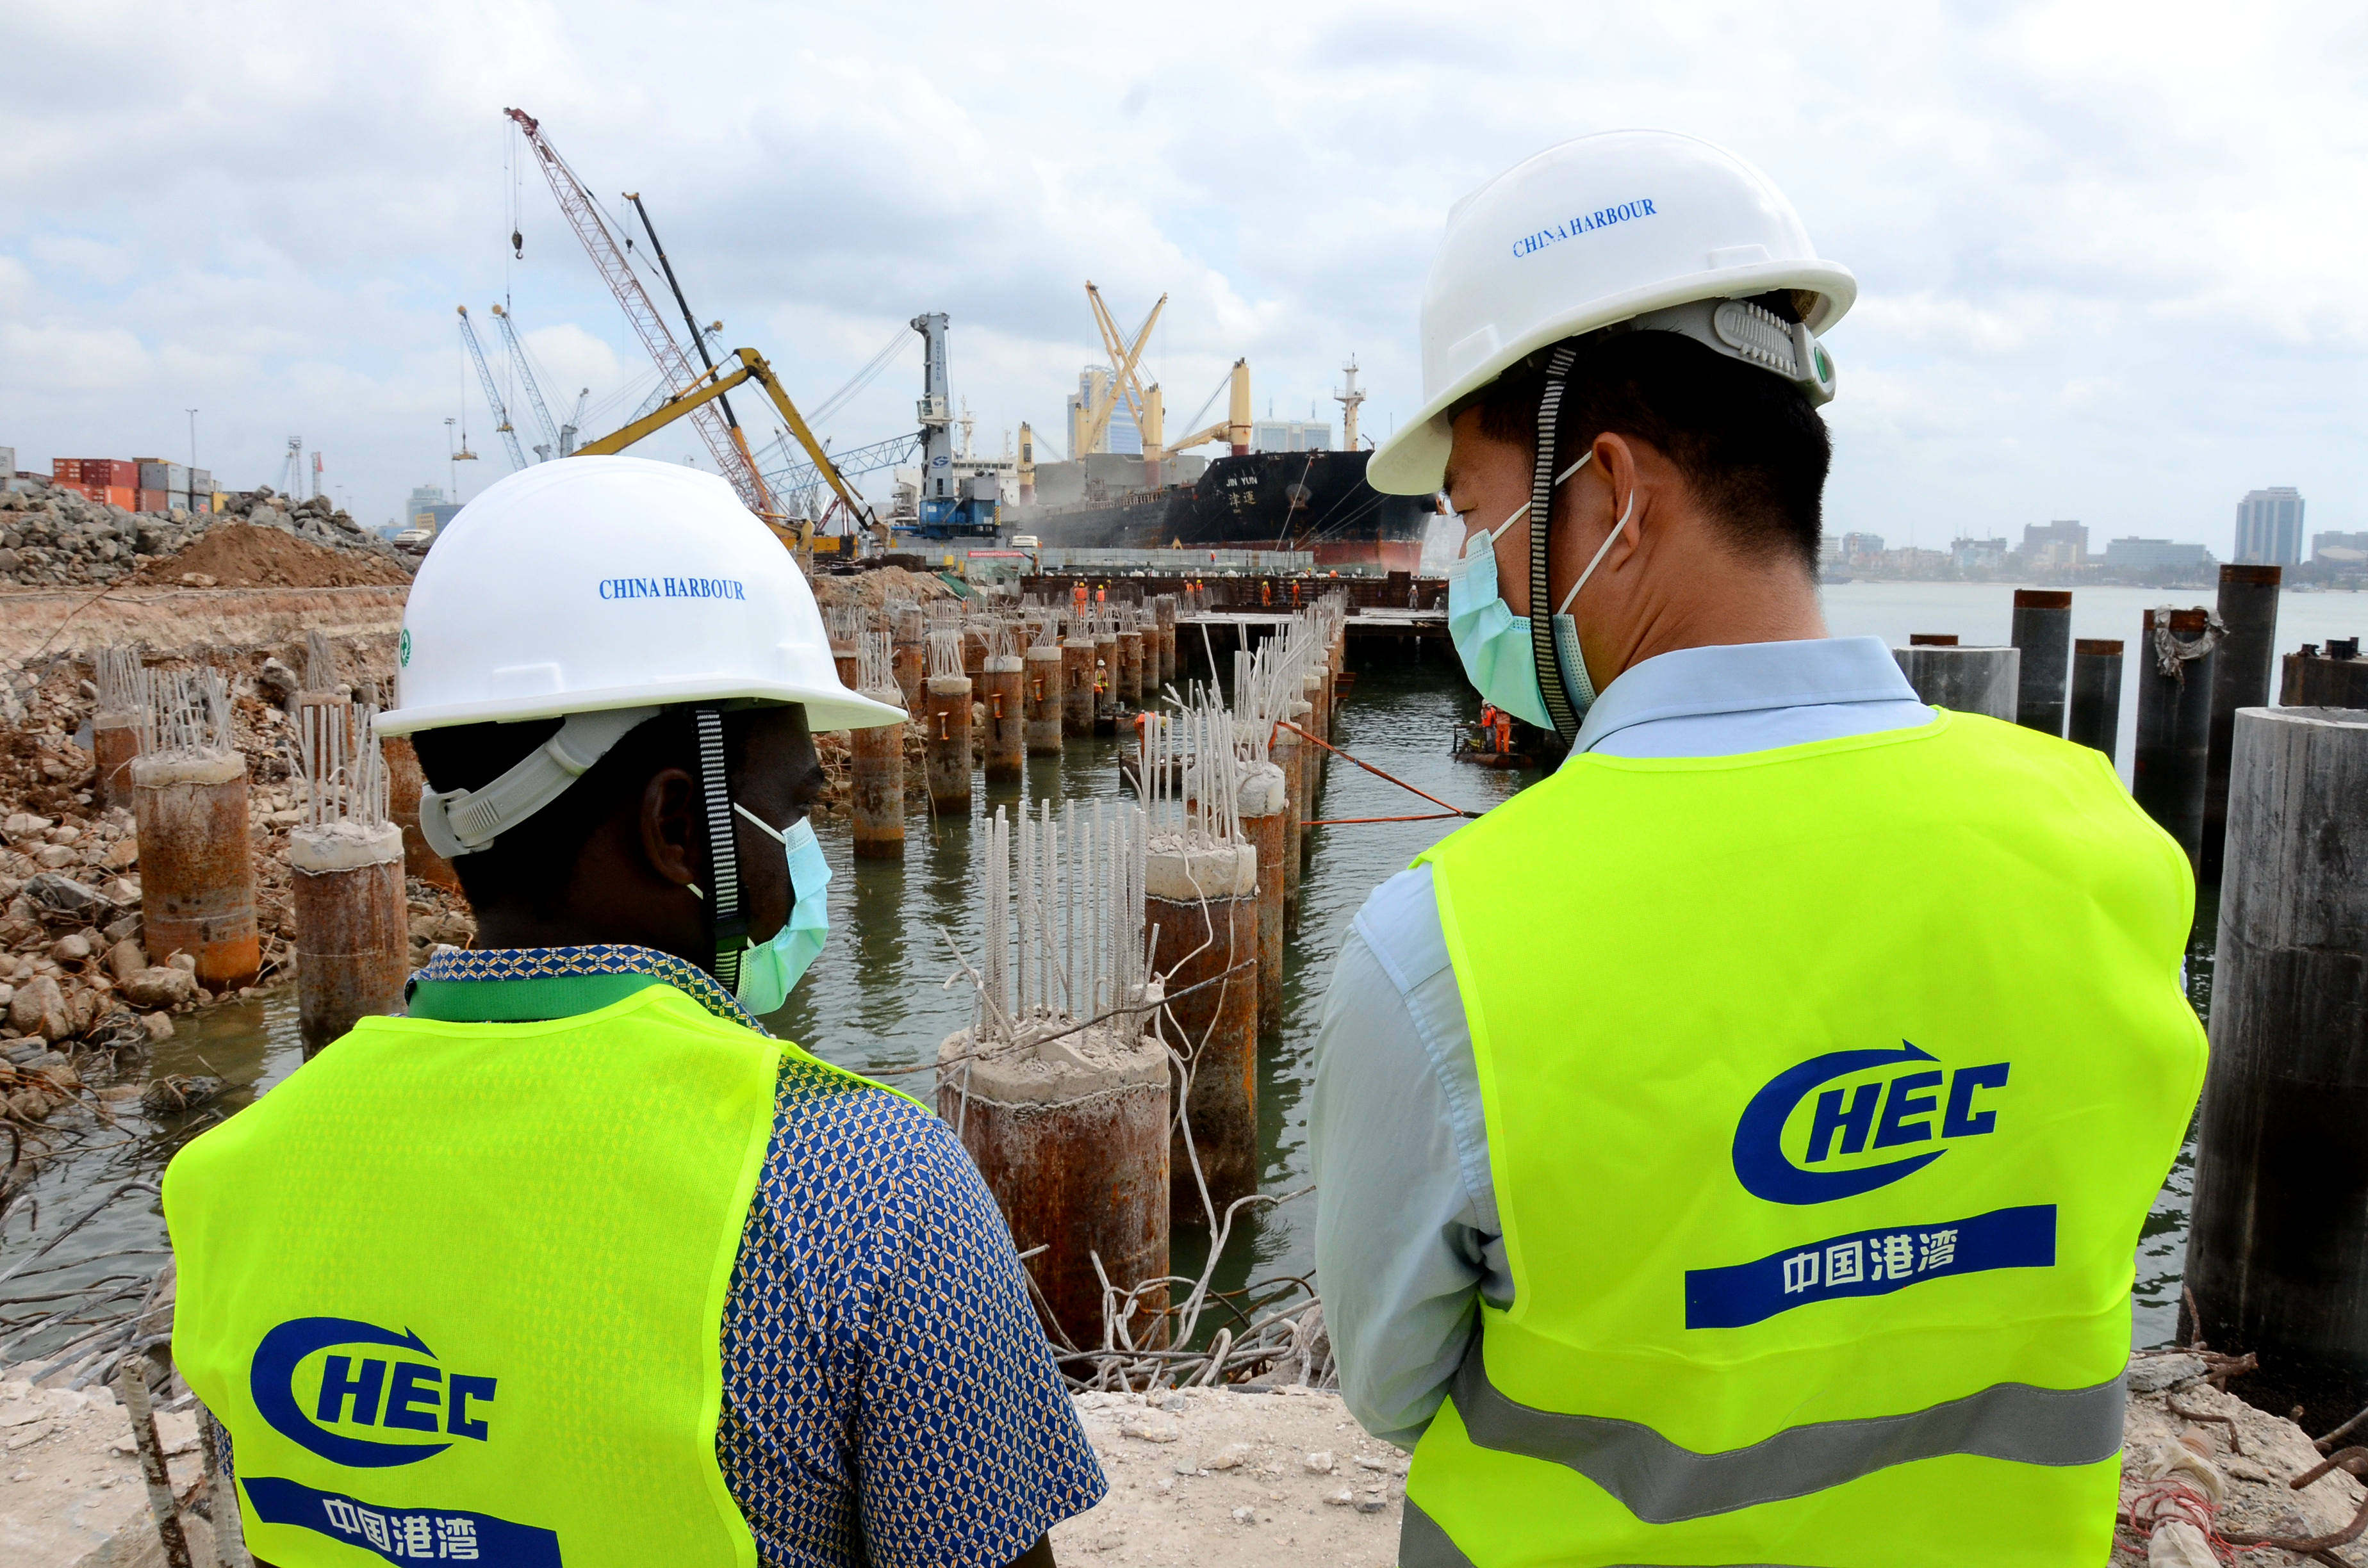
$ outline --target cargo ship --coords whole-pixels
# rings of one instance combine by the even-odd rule
[[[1147,487],[1142,459],[1095,453],[1083,464],[1040,465],[1034,488],[1039,498],[1067,489],[1050,470],[1077,470],[1075,499],[1008,508],[1006,525],[1053,548],[1272,550],[1311,551],[1318,567],[1384,572],[1417,570],[1426,532],[1437,511],[1434,497],[1383,494],[1366,483],[1367,450],[1258,451],[1207,460],[1170,458],[1163,466],[1163,483]]]

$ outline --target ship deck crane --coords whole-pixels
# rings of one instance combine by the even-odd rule
[[[1070,440],[1073,451],[1081,454],[1098,449],[1119,400],[1123,397],[1135,416],[1143,439],[1146,460],[1156,462],[1160,410],[1157,388],[1144,390],[1135,369],[1168,297],[1163,292],[1129,345],[1109,311],[1096,285],[1089,280],[1085,284],[1089,302],[1114,372],[1110,389],[1084,416]]]
[[[458,311],[461,335],[475,368],[487,401],[497,420],[496,431],[502,437],[514,472],[521,471],[528,465],[519,441],[499,392],[498,385],[493,377],[465,306],[459,306]]]
[[[541,131],[535,118],[516,108],[505,110],[534,151],[558,204],[657,366],[677,403],[682,403],[712,378],[694,367],[672,335],[586,188]],[[768,519],[779,517],[768,491],[746,449],[713,403],[712,391],[687,410],[716,465],[747,507]],[[816,448],[809,454],[826,463]],[[791,428],[803,430],[803,419]]]
[[[533,448],[539,461],[568,454],[568,446],[553,422],[509,312],[499,303],[490,308],[504,339],[508,354],[538,423],[544,442]]]

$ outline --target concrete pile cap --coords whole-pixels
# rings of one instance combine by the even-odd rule
[[[1019,673],[1022,668],[1022,659],[1016,655],[990,655],[985,662],[985,672],[989,674],[1005,674]],[[1057,658],[1057,650],[1046,651]]]
[[[1257,890],[1256,847],[1248,844],[1216,844],[1193,846],[1169,835],[1152,839],[1144,862],[1146,895],[1185,904],[1204,900],[1255,896]]]
[[[1283,811],[1287,804],[1287,782],[1284,771],[1277,763],[1243,764],[1241,767],[1236,797],[1238,813],[1246,819],[1264,816]]]
[[[938,1082],[982,1099],[1014,1105],[1056,1107],[1093,1096],[1136,1086],[1165,1088],[1169,1079],[1167,1050],[1157,1040],[1127,1028],[1124,1017],[1077,1028],[1072,1020],[1058,1017],[1023,1024],[1019,1040],[974,1046],[971,1030],[955,1031],[942,1040],[938,1058]]]
[[[927,678],[927,689],[930,695],[940,697],[957,697],[969,695],[972,689],[972,681],[965,676],[933,676]]]
[[[1025,652],[1024,656],[1027,660],[1051,662],[1056,663],[1060,661],[1061,652],[1059,645],[1030,646]]]
[[[400,860],[404,850],[401,827],[390,822],[368,826],[351,821],[328,825],[298,827],[289,832],[288,860],[291,869],[316,874],[347,870]]]
[[[134,786],[158,788],[178,785],[217,785],[244,778],[247,767],[245,756],[237,751],[178,750],[141,755],[130,764]]]

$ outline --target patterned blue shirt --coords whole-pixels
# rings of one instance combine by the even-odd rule
[[[1042,1337],[1007,1226],[963,1146],[939,1119],[905,1097],[830,1069],[790,1058],[780,1074],[772,1139],[749,1216],[722,1324],[723,1408],[716,1445],[722,1470],[768,1568],[912,1568],[1009,1563],[1061,1519],[1089,1509],[1107,1485]],[[415,983],[644,974],[677,988],[719,1017],[766,1032],[707,972],[642,947],[603,947],[441,952],[415,977]]]

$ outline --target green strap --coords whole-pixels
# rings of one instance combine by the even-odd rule
[[[646,973],[586,973],[478,981],[417,980],[411,985],[406,1011],[415,1018],[456,1022],[526,1022],[572,1017],[599,1010],[665,981]]]

